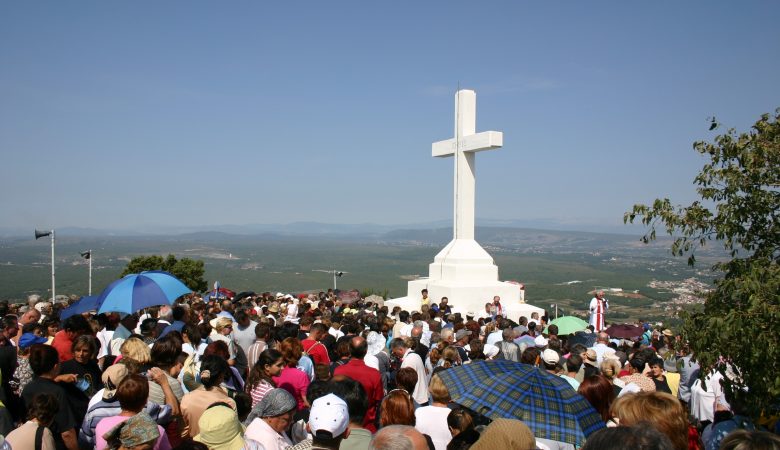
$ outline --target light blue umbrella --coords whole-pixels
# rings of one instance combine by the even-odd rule
[[[60,316],[60,320],[64,320],[71,316],[84,313],[98,308],[98,296],[83,296],[76,302],[61,311]]]
[[[161,271],[146,271],[139,274],[130,274],[110,284],[100,295],[97,300],[99,313],[112,312],[120,312],[130,314],[151,306],[170,305],[178,298],[192,291],[176,277],[167,272]]]

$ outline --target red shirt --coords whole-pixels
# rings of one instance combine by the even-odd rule
[[[304,339],[301,343],[305,352],[311,356],[315,364],[321,364],[330,365],[330,361],[329,356],[327,350],[325,346],[319,342],[312,339]]]
[[[381,401],[384,395],[384,392],[379,371],[366,365],[363,360],[355,358],[351,358],[349,362],[336,368],[333,375],[344,375],[360,383],[366,391],[368,402],[368,409],[363,422],[363,427],[374,433],[376,432],[375,422],[377,406]]]
[[[68,360],[73,359],[72,350],[72,345],[73,343],[65,330],[61,330],[56,333],[51,345],[58,351],[59,357],[59,362],[63,362]]]

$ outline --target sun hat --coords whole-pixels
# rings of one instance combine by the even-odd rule
[[[597,360],[597,355],[594,349],[590,348],[586,351],[585,356],[584,364],[585,363],[592,365],[596,365],[595,364]]]
[[[544,362],[548,364],[557,364],[560,360],[560,356],[555,350],[549,349],[545,349],[542,353],[541,357]]]
[[[662,332],[663,335],[668,337],[672,337],[674,336],[673,332],[669,329],[664,329]]]
[[[279,311],[279,304],[276,302],[272,302],[268,308],[268,311],[272,313],[278,313]]]
[[[48,341],[48,339],[44,337],[40,337],[32,333],[23,333],[19,339],[18,345],[20,349],[24,349],[36,344],[42,344]]]
[[[349,415],[347,406],[344,400],[333,394],[328,394],[313,401],[308,422],[312,435],[317,437],[319,433],[326,432],[330,433],[330,438],[334,438],[340,436],[346,431],[349,421]]]
[[[536,348],[537,347],[544,347],[548,345],[548,340],[542,335],[538,335],[534,340]]]
[[[383,335],[374,331],[370,331],[367,336],[366,339],[368,346],[368,354],[375,355],[383,350],[385,345],[385,341]]]
[[[469,330],[465,329],[460,329],[455,335],[455,340],[458,341],[467,336],[470,336],[471,332]]]
[[[123,447],[131,448],[157,440],[160,436],[160,432],[157,424],[146,412],[142,411],[123,422],[117,425],[107,432],[103,437],[108,442],[118,439]]]
[[[637,393],[641,392],[642,389],[636,383],[632,382],[631,382],[627,384],[621,389],[621,390],[618,395],[618,398],[628,394]]]
[[[605,360],[611,359],[619,362],[621,360],[620,359],[617,355],[615,350],[611,348],[605,350],[602,356],[602,359]]]
[[[115,396],[117,388],[121,382],[128,376],[129,372],[127,368],[124,364],[119,363],[111,366],[102,374],[101,379],[104,385],[103,398],[105,400],[110,400]]]
[[[243,448],[246,442],[243,436],[243,428],[240,423],[236,412],[231,408],[222,404],[216,404],[204,410],[198,422],[199,428],[199,433],[192,439],[207,445],[210,450],[239,450]]]

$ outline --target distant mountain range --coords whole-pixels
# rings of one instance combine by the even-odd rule
[[[317,236],[346,236],[377,237],[400,230],[438,230],[451,228],[451,219],[408,224],[385,225],[372,223],[344,224],[313,222],[297,222],[282,224],[249,224],[241,225],[229,224],[200,226],[196,225],[166,226],[150,225],[127,229],[106,229],[75,227],[56,228],[57,235],[78,237],[143,236],[169,236],[197,233],[211,232],[235,235],[250,235],[269,234],[294,236],[298,235]],[[619,226],[563,223],[555,220],[504,220],[478,219],[476,227],[509,228],[603,233],[610,234],[626,234],[641,236],[642,228],[635,225]],[[15,227],[0,227],[0,238],[32,236],[34,230]]]

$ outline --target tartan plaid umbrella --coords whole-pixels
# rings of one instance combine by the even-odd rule
[[[589,435],[605,426],[601,417],[585,398],[572,389],[568,382],[530,365],[504,360],[479,361],[438,372],[444,383],[448,388],[453,401],[491,418],[505,418],[518,419],[528,425],[536,437],[569,443],[580,447]]]

